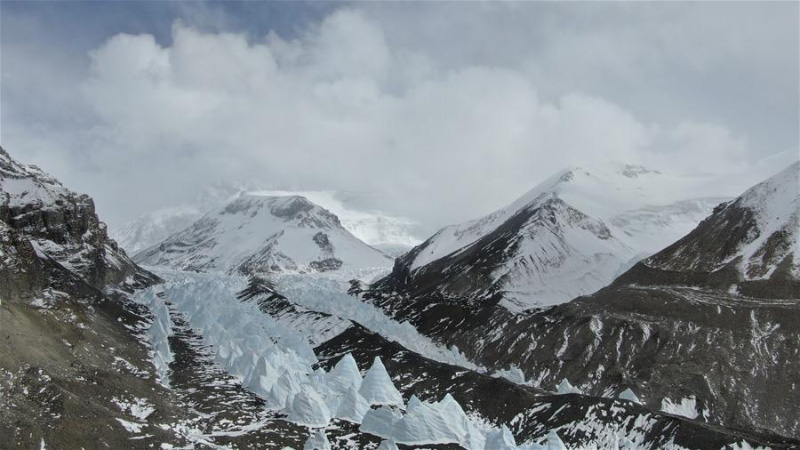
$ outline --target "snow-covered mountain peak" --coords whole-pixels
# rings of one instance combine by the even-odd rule
[[[259,215],[267,214],[288,223],[292,223],[299,227],[304,227],[328,229],[342,226],[338,217],[320,206],[313,203],[304,197],[295,195],[278,197],[249,194],[243,194],[229,202],[218,214],[221,215],[243,216],[243,220],[255,219]]]
[[[190,226],[136,255],[135,259],[145,264],[165,266],[187,270],[220,271],[231,273],[319,272],[343,268],[384,267],[391,265],[391,259],[379,251],[365,244],[343,228],[337,216],[302,196],[267,196],[255,194],[241,194],[225,205],[208,212]]]
[[[739,199],[732,203],[733,207],[744,207],[752,211],[758,232],[756,236],[742,247],[739,253],[742,258],[741,269],[746,279],[761,279],[770,277],[784,258],[792,259],[789,271],[796,279],[800,279],[800,261],[797,256],[800,252],[800,187],[800,162],[796,162],[776,175],[746,191]]]
[[[445,227],[420,246],[425,248],[417,252],[410,268],[416,269],[472,243],[493,230],[522,210],[537,208],[556,198],[578,211],[604,223],[610,233],[630,247],[644,254],[650,254],[677,240],[688,232],[724,198],[719,197],[701,198],[691,189],[705,184],[708,180],[704,178],[666,174],[639,166],[627,165],[618,165],[611,167],[586,168],[572,167],[559,171],[508,205],[478,219],[461,224]]]
[[[686,234],[723,199],[718,197],[700,198],[694,188],[705,186],[709,179],[669,174],[635,165],[613,165],[595,168],[571,167],[556,173],[508,205],[478,219],[444,228],[400,259],[401,267],[393,276],[401,280],[411,280],[417,290],[421,286],[449,297],[476,298],[502,297],[502,304],[512,311],[561,303],[604,287],[640,259],[658,251]],[[434,282],[434,274],[442,272],[452,280]]]
[[[594,167],[571,167],[558,172],[526,193],[504,209],[515,210],[534,201],[544,193],[552,193],[580,211],[600,219],[607,220],[619,214],[645,206],[666,205],[679,201],[699,197],[698,193],[708,191],[705,187],[709,182],[709,178],[665,173],[640,166],[628,164],[624,165],[617,165]]]
[[[791,165],[774,176],[744,192],[736,202],[741,206],[747,207],[756,212],[756,219],[762,229],[772,228],[796,218],[800,212],[800,161]]]
[[[419,224],[407,218],[392,216],[378,210],[361,210],[346,200],[342,200],[337,192],[321,191],[290,191],[258,190],[253,183],[248,185],[225,183],[219,183],[209,187],[198,194],[196,199],[183,205],[155,210],[132,221],[115,231],[115,237],[122,247],[134,254],[164,240],[169,236],[186,228],[208,211],[226,205],[240,196],[267,197],[301,197],[335,215],[345,229],[364,242],[391,255],[399,255],[406,252],[421,241],[416,235]]]

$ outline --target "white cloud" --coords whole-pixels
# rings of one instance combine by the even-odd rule
[[[575,91],[543,97],[540,86],[545,82],[542,73],[530,74],[530,54],[521,54],[518,67],[482,62],[450,66],[437,63],[434,55],[386,33],[393,28],[369,12],[344,7],[287,39],[273,32],[255,40],[242,33],[201,31],[178,20],[173,26],[171,43],[159,43],[153,36],[117,34],[90,52],[90,69],[79,90],[87,123],[63,134],[36,135],[35,128],[14,123],[11,135],[16,146],[34,145],[35,161],[46,168],[57,152],[60,173],[79,178],[116,222],[169,203],[212,182],[227,179],[258,179],[275,189],[367,192],[376,202],[366,206],[409,217],[433,227],[478,216],[506,203],[555,171],[569,165],[596,165],[610,160],[655,165],[658,169],[726,173],[745,171],[754,156],[743,137],[725,127],[696,120],[661,123],[645,120],[611,100]],[[634,79],[638,73],[625,54],[613,56],[618,36],[585,47],[568,38],[557,48],[594,60],[595,67],[616,63]],[[82,164],[64,155],[89,155]]]

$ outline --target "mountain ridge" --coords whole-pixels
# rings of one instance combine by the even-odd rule
[[[136,254],[133,259],[144,264],[168,266],[185,270],[216,271],[246,274],[337,270],[344,266],[369,267],[390,265],[390,258],[359,240],[343,228],[337,216],[301,196],[270,197],[253,194],[241,194],[225,205],[208,212],[189,227]]]
[[[502,306],[516,312],[561,303],[603,288],[638,261],[680,238],[708,214],[720,199],[716,197],[682,198],[683,192],[663,192],[663,187],[683,183],[687,178],[668,175],[638,166],[626,165],[613,170],[572,168],[559,171],[506,206],[478,219],[443,228],[396,261],[394,277],[408,282],[422,289],[435,289],[452,298],[465,297],[495,298]],[[465,255],[472,255],[473,264]]]

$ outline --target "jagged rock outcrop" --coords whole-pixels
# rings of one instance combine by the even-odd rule
[[[6,445],[13,448],[80,447],[126,447],[130,445],[128,423],[136,424],[143,409],[159,412],[153,418],[177,416],[179,409],[171,395],[154,382],[147,350],[137,339],[136,332],[145,320],[146,312],[121,299],[124,291],[156,282],[157,278],[132,262],[107,235],[105,225],[97,218],[91,198],[71,191],[36,167],[21,165],[0,148],[0,318],[3,337],[0,341],[0,390],[4,399],[0,403],[0,432]],[[167,430],[159,429],[151,432],[142,445],[168,440],[184,442]]]
[[[0,243],[3,247],[4,254],[17,257],[7,256],[0,271],[7,280],[5,291],[0,287],[0,293],[10,297],[24,295],[46,278],[40,273],[41,268],[31,257],[42,259],[50,258],[68,270],[79,276],[94,288],[101,290],[110,285],[143,285],[156,280],[152,275],[136,266],[108,235],[106,225],[98,219],[92,199],[88,195],[74,193],[35,166],[26,166],[13,160],[6,151],[0,148]]]

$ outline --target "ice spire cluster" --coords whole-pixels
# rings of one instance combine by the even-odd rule
[[[170,314],[179,314],[192,328],[201,332],[204,340],[215,352],[215,360],[230,374],[239,378],[245,387],[265,399],[267,408],[285,415],[285,420],[307,427],[312,431],[303,448],[325,450],[332,448],[324,430],[336,419],[358,424],[360,431],[383,438],[380,449],[396,449],[398,444],[414,445],[457,444],[468,449],[482,450],[531,449],[563,449],[563,444],[555,433],[549,434],[546,446],[517,446],[509,428],[478,429],[453,396],[447,394],[438,402],[426,402],[412,395],[407,404],[380,358],[376,357],[363,377],[356,361],[351,354],[344,354],[328,372],[312,367],[318,362],[306,339],[259,311],[254,303],[235,301],[229,290],[213,276],[199,276],[190,283],[173,282],[139,292],[136,298],[151,309],[155,317],[148,333],[160,377],[168,378],[170,355],[167,338],[172,332]]]

